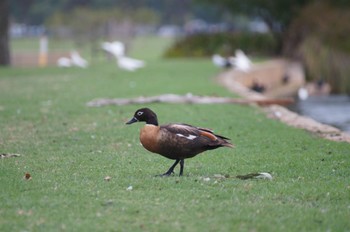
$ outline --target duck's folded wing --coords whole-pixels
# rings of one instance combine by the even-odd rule
[[[185,137],[189,137],[192,136],[192,137],[201,135],[200,134],[199,131],[197,128],[187,124],[169,124],[165,125],[162,125],[161,128],[173,134],[178,135]]]
[[[168,142],[172,140],[177,142],[175,143],[182,143],[193,148],[193,150],[197,152],[196,154],[205,150],[214,149],[223,146],[230,147],[234,147],[229,141],[230,139],[223,136],[214,134],[210,129],[196,127],[186,124],[169,124],[161,126],[161,130],[165,133],[163,138],[173,138],[168,140],[166,139],[164,140]]]
[[[195,139],[203,136],[208,138],[213,141],[217,140],[217,135],[215,135],[212,131],[212,130],[205,128],[201,128],[189,125],[190,124],[169,124],[167,125],[163,125],[162,128],[163,128],[171,133],[176,135],[180,137],[183,137],[190,140],[194,140]]]

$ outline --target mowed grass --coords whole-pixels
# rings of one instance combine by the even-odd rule
[[[233,96],[227,90],[215,84],[213,77],[219,72],[208,60],[188,59],[164,60],[145,53],[143,57],[148,57],[147,67],[137,72],[131,73],[117,69],[114,62],[101,61],[93,64],[87,69],[60,69],[53,67],[38,69],[0,69],[0,154],[19,153],[21,157],[0,159],[0,231],[350,231],[350,144],[323,140],[305,132],[266,118],[259,108],[234,105],[206,105],[160,104],[118,106],[91,108],[86,106],[87,101],[97,98],[121,98],[157,95],[167,93],[185,94],[189,92],[202,95]],[[185,160],[184,177],[159,178],[154,176],[166,171],[173,162],[143,149],[138,140],[138,135],[141,124],[125,125],[126,121],[132,117],[135,110],[142,107],[149,107],[157,113],[160,123],[181,122],[214,129],[218,133],[231,138],[236,147],[232,149],[224,148],[206,152],[192,159]],[[271,172],[274,180],[240,180],[232,177],[253,172]],[[215,179],[216,174],[230,176],[225,179]],[[23,179],[27,172],[32,176],[30,180]]]

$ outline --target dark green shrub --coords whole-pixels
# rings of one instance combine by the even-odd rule
[[[240,49],[247,53],[257,55],[271,55],[275,53],[276,47],[276,42],[273,37],[269,34],[236,33],[217,33],[213,34],[200,34],[190,35],[179,39],[175,43],[171,48],[166,51],[165,57],[197,57],[210,56],[216,53],[228,56],[234,54],[235,49]]]

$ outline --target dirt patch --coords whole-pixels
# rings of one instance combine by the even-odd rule
[[[291,126],[304,129],[316,135],[330,140],[337,141],[350,142],[350,135],[336,128],[329,125],[323,124],[312,119],[308,117],[302,116],[291,111],[281,106],[277,105],[270,105],[262,108],[268,117],[273,119],[278,120]],[[252,91],[234,78],[239,75],[239,78],[243,78],[244,73],[234,70],[230,70],[225,72],[224,72],[217,76],[217,81],[231,91],[239,95],[244,98],[251,99],[267,99],[267,97],[263,95],[256,92]],[[259,72],[256,68],[254,72]],[[268,63],[271,65],[271,62]]]
[[[11,65],[14,67],[38,67],[39,65],[39,54],[35,52],[13,52],[11,56]],[[58,52],[51,52],[48,54],[47,61],[47,65],[50,66],[56,66],[57,64],[57,60],[61,57],[68,57],[70,56],[69,52],[60,52],[56,51]]]

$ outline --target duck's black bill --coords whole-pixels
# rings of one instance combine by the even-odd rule
[[[131,120],[126,123],[126,124],[130,124],[134,123],[138,121],[134,116]]]

